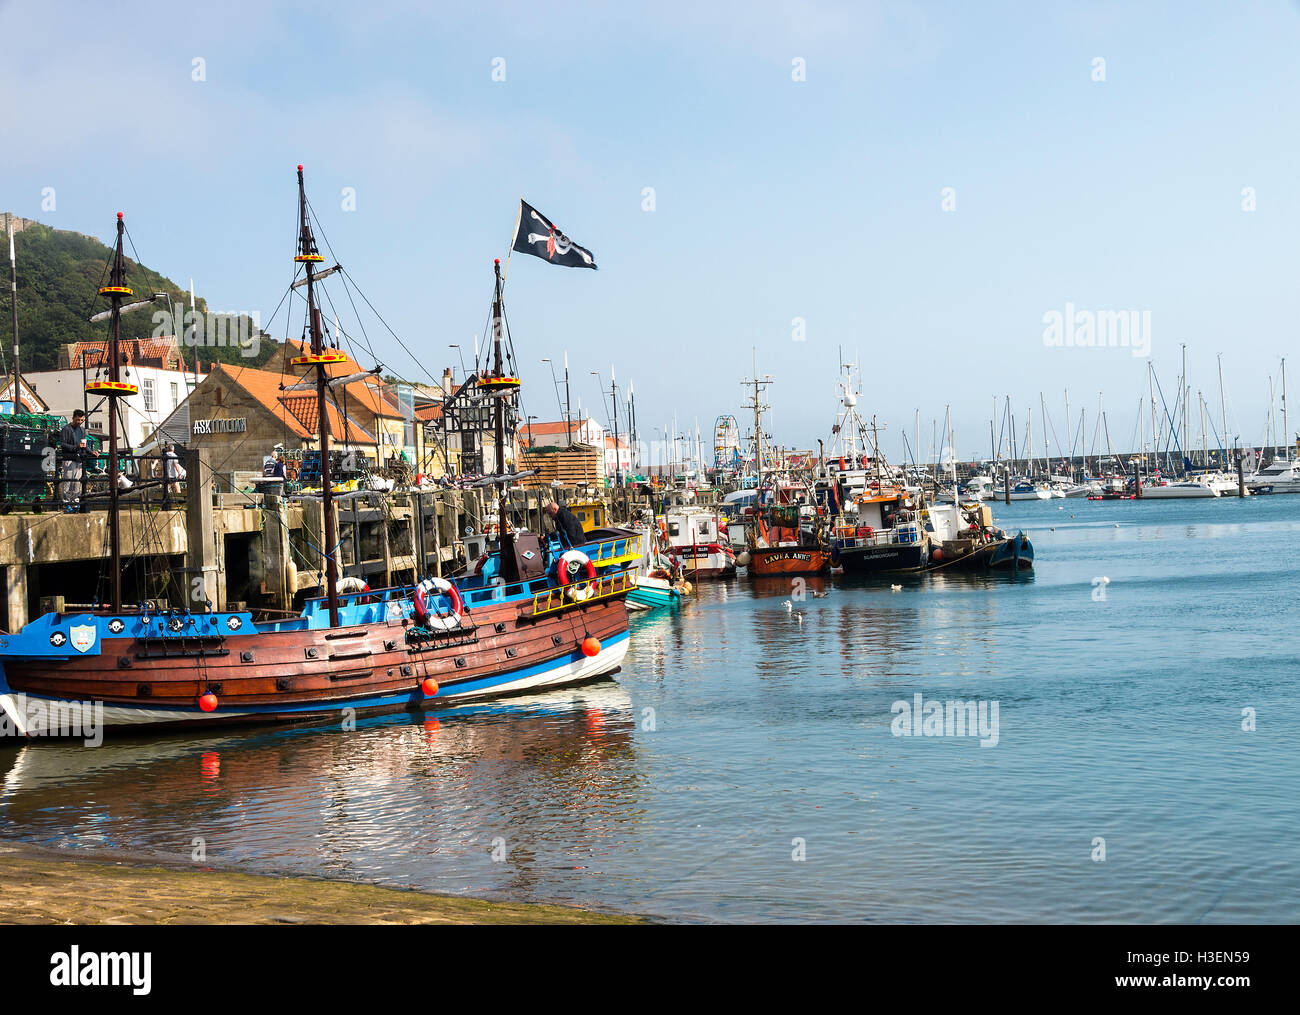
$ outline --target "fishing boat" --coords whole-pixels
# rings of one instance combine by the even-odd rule
[[[992,510],[988,505],[955,503],[929,506],[923,513],[923,521],[930,546],[927,570],[1004,571],[1031,571],[1034,563],[1034,549],[1027,535],[1022,531],[1011,534],[993,524]]]
[[[848,574],[911,572],[924,570],[929,560],[929,540],[921,524],[918,503],[905,491],[897,488],[883,487],[849,502],[832,530],[830,543],[835,562]]]
[[[812,492],[806,483],[783,480],[778,476],[770,492],[772,503],[749,514],[746,526],[746,546],[737,557],[737,563],[746,568],[747,575],[752,578],[819,575],[829,573],[832,565],[831,550],[825,531],[825,508],[813,502]]]
[[[626,598],[628,612],[643,612],[679,605],[692,591],[691,583],[679,577],[674,578],[667,569],[657,570],[645,574],[638,574],[635,579],[635,587],[628,592]]]
[[[88,382],[88,395],[108,399],[108,600],[91,610],[47,613],[0,639],[0,729],[21,735],[59,735],[73,716],[96,715],[101,728],[156,728],[258,721],[321,721],[378,712],[439,707],[444,702],[496,696],[591,680],[617,671],[628,648],[628,617],[623,599],[633,586],[636,572],[620,569],[602,576],[562,558],[548,569],[533,541],[516,540],[506,521],[506,497],[499,497],[498,582],[454,583],[431,576],[413,587],[342,592],[336,553],[339,542],[330,469],[329,365],[346,360],[343,353],[325,342],[318,297],[320,254],[313,234],[301,165],[297,172],[299,224],[295,269],[305,276],[294,287],[305,286],[307,351],[292,362],[305,370],[298,383],[315,387],[319,425],[325,595],[307,601],[299,617],[259,622],[249,611],[213,610],[206,595],[166,609],[123,603],[120,535],[119,438],[114,400],[136,391],[121,375],[121,314],[131,307],[123,254],[124,222],[119,212],[110,281],[99,293],[111,303],[106,379]],[[494,399],[498,478],[506,485],[504,457],[506,405],[519,391],[519,381],[502,371],[502,274],[497,261],[492,312],[495,338],[494,367],[480,385]]]
[[[691,581],[726,578],[736,573],[736,557],[730,541],[727,523],[712,508],[693,506],[677,506],[669,509],[664,518],[663,536],[667,555],[679,563],[683,575]]]

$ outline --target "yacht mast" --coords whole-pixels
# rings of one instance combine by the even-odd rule
[[[1068,396],[1068,389],[1065,389],[1065,422],[1067,433],[1067,442],[1066,440],[1068,458],[1067,469],[1067,480],[1072,483],[1074,480],[1073,457],[1073,442],[1071,434],[1071,423]]]
[[[1283,425],[1282,442],[1286,449],[1285,459],[1289,461],[1290,457],[1291,444],[1290,433],[1287,418],[1286,384],[1285,363],[1285,357],[1283,357],[1281,363],[1281,378],[1282,384],[1281,403],[1283,419]]]
[[[1221,411],[1221,418],[1222,428],[1220,436],[1221,442],[1221,468],[1227,468],[1227,436],[1226,413],[1226,405],[1224,394],[1222,363],[1222,355],[1218,354],[1218,365]]]
[[[1188,433],[1187,429],[1188,423],[1188,400],[1187,396],[1188,388],[1186,361],[1186,346],[1184,342],[1181,346],[1182,362],[1182,371],[1180,377],[1180,386],[1179,399],[1182,403],[1182,415],[1181,426],[1182,430],[1181,451],[1183,456],[1188,456]]]

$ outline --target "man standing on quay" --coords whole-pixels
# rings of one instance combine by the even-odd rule
[[[82,490],[82,480],[87,443],[85,429],[85,411],[78,409],[73,412],[71,423],[63,427],[60,436],[60,448],[62,463],[62,485],[61,496],[65,512],[76,513],[81,510],[80,501]]]

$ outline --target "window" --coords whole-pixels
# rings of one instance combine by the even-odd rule
[[[171,382],[170,385],[171,399],[172,407],[174,408],[179,405],[179,386],[177,382]]]
[[[147,378],[142,381],[142,391],[144,402],[144,407],[146,411],[154,411],[155,407],[155,396],[154,383],[153,379]]]

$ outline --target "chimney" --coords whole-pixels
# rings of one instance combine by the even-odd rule
[[[444,369],[442,388],[445,394],[450,394],[453,390],[453,371],[449,366]]]

